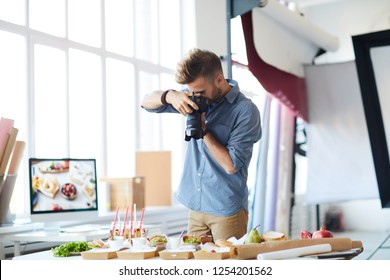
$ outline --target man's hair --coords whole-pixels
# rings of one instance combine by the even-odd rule
[[[177,65],[176,73],[175,78],[176,82],[180,84],[187,84],[191,83],[201,76],[211,81],[214,79],[217,73],[223,73],[221,61],[219,57],[215,53],[205,50],[195,48],[190,50],[187,54]]]

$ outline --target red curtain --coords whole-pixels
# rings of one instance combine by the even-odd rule
[[[308,120],[306,87],[304,78],[301,78],[281,70],[263,61],[255,49],[253,31],[252,16],[252,12],[250,11],[240,16],[241,17],[244,35],[246,43],[246,47],[248,63],[248,68],[268,92],[278,99],[285,105],[292,110],[293,114],[307,122]],[[269,38],[263,38],[266,40]]]

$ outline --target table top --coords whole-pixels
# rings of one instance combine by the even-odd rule
[[[12,224],[1,224],[0,227],[0,234],[5,234],[22,232],[27,231],[42,229],[44,228],[44,223],[23,223],[17,224],[19,223],[14,223]]]
[[[39,231],[27,232],[9,235],[4,238],[5,240],[12,241],[21,241],[36,242],[41,241],[54,242],[59,241],[57,242],[74,241],[90,241],[90,240],[106,238],[109,236],[109,230],[96,230],[85,232],[65,232],[53,231],[41,230]]]
[[[29,231],[14,234],[10,234],[3,236],[3,240],[16,242],[20,242],[24,241],[29,242],[59,242],[82,241],[90,241],[96,239],[105,239],[109,237],[109,227],[104,225],[83,225],[64,228],[57,228]],[[144,228],[150,231],[157,231],[161,230],[161,227],[156,225],[144,225]]]
[[[52,252],[49,250],[18,256],[13,257],[13,260],[57,260],[74,261],[78,261],[83,260],[82,256],[78,255],[66,257],[54,257]],[[319,259],[339,259],[348,260],[353,258],[357,255],[360,254],[361,250],[349,250],[342,252],[337,252],[325,254],[302,257],[291,258],[290,260],[298,259],[302,260]],[[162,260],[159,256],[145,260]],[[116,257],[110,260],[118,260]],[[225,260],[235,260],[230,258],[229,258]]]
[[[35,253],[34,253],[18,256],[13,257],[13,260],[77,260],[83,260],[83,259],[80,255],[67,257],[54,257],[52,252],[49,250],[45,250],[47,251],[43,251]]]

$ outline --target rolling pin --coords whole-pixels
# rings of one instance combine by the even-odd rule
[[[294,240],[272,241],[263,242],[258,244],[249,244],[235,245],[231,247],[230,254],[230,258],[241,259],[256,259],[258,254],[276,251],[303,247],[322,244],[330,244],[332,248],[332,251],[340,251],[349,250],[356,247],[361,245],[361,242],[353,241],[349,238],[323,238],[321,239],[300,239]]]
[[[271,252],[258,254],[257,257],[258,260],[277,260],[293,258],[314,254],[325,253],[331,252],[332,248],[330,244],[317,244],[319,245],[315,245],[302,247],[290,249],[282,250]]]

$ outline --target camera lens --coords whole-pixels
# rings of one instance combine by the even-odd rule
[[[191,138],[198,139],[202,138],[203,135],[201,134],[203,133],[201,123],[201,114],[199,111],[195,111],[191,114],[187,115],[186,128],[185,135],[186,133],[186,139],[188,142],[187,138]]]
[[[185,140],[188,141],[192,138],[197,139],[195,140],[203,138],[203,134],[201,116],[202,112],[206,112],[208,107],[206,99],[200,96],[198,97],[194,96],[190,96],[190,99],[194,101],[198,106],[200,110],[195,110],[190,114],[187,115],[186,127],[185,134]]]

